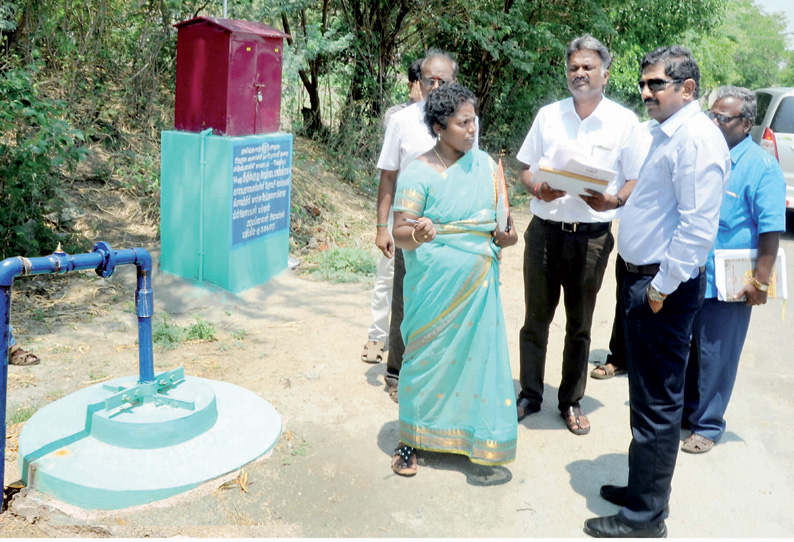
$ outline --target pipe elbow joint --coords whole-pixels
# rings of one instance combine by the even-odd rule
[[[138,247],[132,249],[135,254],[135,261],[136,265],[140,271],[146,274],[147,276],[151,276],[153,265],[151,256],[148,251],[142,248]]]
[[[8,258],[0,262],[0,287],[11,287],[14,279],[16,276],[21,274],[23,270],[23,263],[19,258],[13,257],[12,258]]]

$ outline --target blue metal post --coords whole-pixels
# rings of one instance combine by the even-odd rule
[[[9,328],[10,318],[9,314],[10,300],[10,286],[0,285],[0,325],[2,329],[0,333],[0,348],[2,348],[2,353],[3,361],[0,365],[0,422],[2,422],[2,429],[3,439],[1,444],[2,450],[0,453],[0,481],[4,490],[4,471],[5,459],[7,388],[9,336]]]
[[[141,248],[125,249],[114,251],[106,242],[98,242],[91,253],[71,255],[59,250],[49,256],[32,258],[16,257],[0,261],[0,334],[0,345],[3,362],[0,366],[0,418],[3,430],[3,439],[0,443],[0,481],[5,488],[4,479],[7,391],[9,327],[10,321],[10,290],[16,275],[63,274],[74,270],[95,269],[97,274],[103,277],[108,277],[112,275],[117,265],[135,264],[137,268],[137,287],[135,296],[139,330],[139,383],[154,382],[152,331],[151,320],[153,313],[153,293],[151,281],[152,263],[151,257],[147,251]]]

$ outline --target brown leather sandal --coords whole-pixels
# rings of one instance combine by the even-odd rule
[[[9,365],[24,366],[31,366],[40,364],[40,359],[35,355],[24,350],[17,345],[15,345],[9,348],[8,356],[9,360]]]
[[[612,378],[615,376],[626,374],[628,372],[624,369],[619,368],[611,363],[605,363],[594,368],[590,373],[590,377],[596,379],[603,380]]]
[[[572,406],[561,412],[561,416],[564,420],[569,431],[577,435],[584,435],[590,433],[590,426],[582,427],[582,420],[590,421],[583,413],[579,406]]]
[[[394,452],[392,463],[392,469],[397,475],[408,477],[413,476],[417,473],[418,465],[418,454],[417,450],[407,445],[402,444]]]

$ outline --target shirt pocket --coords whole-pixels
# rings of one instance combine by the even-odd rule
[[[720,215],[719,226],[721,230],[729,231],[746,222],[749,217],[749,210],[741,193],[734,192],[726,189],[720,209]]]

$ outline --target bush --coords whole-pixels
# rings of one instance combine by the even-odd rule
[[[216,340],[215,327],[210,323],[203,320],[197,316],[194,316],[196,322],[188,326],[185,331],[186,340],[190,340],[212,342]]]
[[[81,250],[74,237],[67,233],[67,220],[61,216],[65,205],[65,197],[61,187],[62,173],[84,157],[87,152],[81,145],[84,137],[82,132],[73,128],[64,118],[65,106],[63,102],[42,97],[33,81],[38,75],[38,64],[32,64],[25,67],[0,70],[0,258],[17,255],[39,255],[53,252],[60,240],[69,253]]]
[[[185,331],[178,325],[170,323],[166,315],[162,315],[162,320],[155,318],[152,321],[152,335],[153,343],[164,349],[169,350],[175,349],[185,338]]]
[[[212,342],[216,340],[216,334],[215,327],[210,323],[203,320],[199,316],[194,316],[196,322],[184,327],[178,325],[169,321],[168,316],[164,314],[161,319],[155,317],[152,322],[152,333],[153,343],[164,349],[168,350],[175,349],[181,342],[188,341],[195,341]]]

